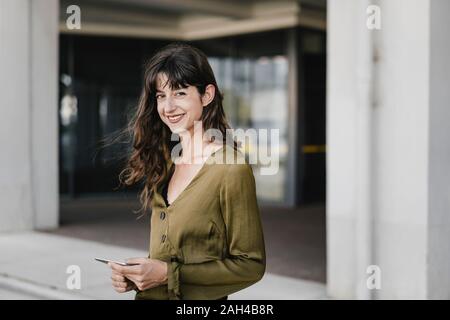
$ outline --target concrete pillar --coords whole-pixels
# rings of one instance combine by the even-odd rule
[[[1,0],[0,8],[0,127],[0,232],[22,230],[55,228],[58,224],[58,81],[58,0],[39,1],[25,0]]]
[[[447,141],[450,136],[450,89],[450,40],[448,36],[450,3],[444,0],[404,0],[390,1],[328,0],[327,147],[327,287],[329,296],[337,298],[388,299],[407,299],[450,298],[450,146]],[[366,27],[367,7],[371,4],[378,5],[381,10],[381,30],[370,30]],[[370,275],[366,271],[371,264],[380,268],[381,288],[369,290],[366,283]]]
[[[428,209],[429,213],[427,238],[428,244],[427,297],[434,299],[450,299],[450,141],[450,39],[449,35],[450,27],[450,1],[442,0],[431,0],[430,5],[430,69],[429,102],[430,106],[429,115],[428,177]]]

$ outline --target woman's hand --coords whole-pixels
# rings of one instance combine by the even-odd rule
[[[133,282],[137,289],[141,291],[162,285],[167,283],[167,263],[161,260],[145,258],[133,258],[125,261],[130,264],[138,264],[134,266],[123,266],[110,262],[109,265],[114,272]],[[125,285],[121,284],[122,288]]]
[[[111,278],[113,287],[114,287],[115,291],[119,293],[123,293],[136,289],[136,285],[131,281],[125,277],[121,274],[113,270]]]

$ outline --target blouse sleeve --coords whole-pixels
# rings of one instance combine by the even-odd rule
[[[177,261],[168,262],[168,288],[172,295],[172,299],[218,299],[243,289],[259,281],[265,273],[266,261],[264,239],[256,195],[255,182],[251,166],[247,163],[229,165],[220,189],[220,204],[226,228],[226,235],[229,255],[225,259],[193,264],[182,264]]]

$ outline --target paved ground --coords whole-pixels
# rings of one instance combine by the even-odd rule
[[[114,246],[88,241],[37,232],[24,232],[22,233],[8,233],[0,235],[0,278],[0,289],[5,296],[5,291],[14,295],[19,294],[25,294],[31,298],[68,299],[110,299],[133,298],[130,294],[121,296],[111,290],[109,269],[106,265],[94,261],[94,257],[114,257],[121,259],[132,256],[143,256],[144,251]],[[67,285],[75,283],[70,281],[75,273],[79,273],[80,289],[70,290]]]
[[[37,297],[36,297],[32,295],[18,291],[12,288],[4,288],[0,287],[0,300],[35,300],[39,298]]]
[[[112,290],[110,283],[110,273],[107,266],[92,260],[96,256],[120,259],[133,256],[145,256],[147,251],[121,247],[41,232],[25,232],[21,233],[8,233],[0,235],[0,291],[0,299],[134,299],[133,293],[119,294]],[[230,300],[241,299],[326,299],[325,286],[320,283],[292,278],[266,273],[262,280],[250,287],[230,296]],[[70,267],[77,266],[80,277],[80,288],[71,290],[67,286],[74,274]]]
[[[266,243],[267,259],[267,271],[274,274],[325,283],[326,279],[326,243],[325,220],[325,205],[314,205],[293,209],[286,209],[261,207],[261,212]],[[51,233],[142,250],[148,250],[149,234],[149,220],[147,216],[138,220],[131,211],[139,208],[139,204],[133,199],[103,198],[87,198],[75,200],[63,200],[60,205],[61,215],[61,228]]]

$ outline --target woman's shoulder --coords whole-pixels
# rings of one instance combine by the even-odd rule
[[[229,144],[223,144],[222,146],[217,148],[213,153],[213,157],[211,157],[211,163],[219,164],[223,164],[227,168],[233,165],[235,166],[244,167],[248,165],[248,163],[244,154],[239,148],[237,149],[233,146]]]
[[[221,199],[229,198],[240,199],[243,197],[248,197],[255,198],[256,188],[256,183],[252,167],[248,162],[243,152],[235,149],[231,146],[227,146],[224,150],[234,156],[223,164],[221,174],[220,191]]]
[[[226,144],[215,153],[214,159],[216,164],[220,164],[219,169],[222,173],[224,180],[230,180],[230,178],[236,178],[253,177],[253,173],[252,166],[248,162],[246,158],[244,153],[240,150],[229,144]]]

